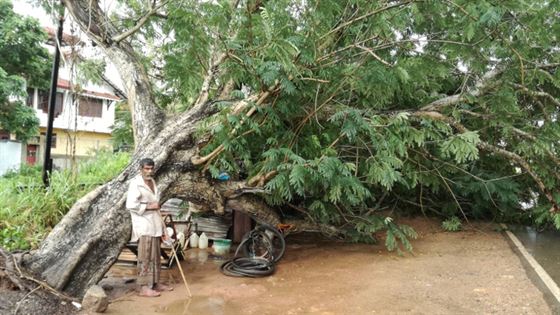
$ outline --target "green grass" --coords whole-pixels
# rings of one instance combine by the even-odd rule
[[[8,250],[23,250],[35,248],[48,233],[60,220],[77,200],[95,187],[106,182],[114,177],[128,164],[130,157],[128,153],[113,153],[105,151],[99,151],[93,158],[79,162],[76,173],[69,170],[55,171],[51,174],[50,188],[45,191],[41,178],[41,169],[37,167],[23,167],[17,172],[11,172],[0,178],[0,246]]]

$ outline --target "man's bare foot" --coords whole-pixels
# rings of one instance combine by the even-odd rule
[[[149,297],[156,297],[160,296],[160,292],[151,289],[147,287],[143,286],[140,290],[139,296]]]
[[[160,284],[159,283],[154,286],[154,290],[159,292],[168,291],[173,291],[174,288],[171,286]]]

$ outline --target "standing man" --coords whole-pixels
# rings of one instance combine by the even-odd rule
[[[126,208],[131,212],[132,226],[132,233],[131,242],[138,242],[138,282],[141,286],[139,294],[142,296],[153,297],[159,296],[161,291],[170,291],[174,288],[159,283],[161,267],[160,260],[160,244],[161,238],[166,238],[165,228],[160,214],[159,193],[157,186],[153,178],[155,162],[149,158],[145,158],[140,161],[140,174],[132,179],[129,186],[126,203]]]

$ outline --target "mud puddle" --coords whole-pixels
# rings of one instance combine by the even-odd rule
[[[519,239],[527,250],[539,263],[556,283],[560,284],[560,231],[545,231],[539,232],[530,227],[518,226],[511,226],[510,229]]]
[[[236,308],[236,306],[232,303],[227,303],[222,297],[202,297],[196,296],[189,299],[181,299],[166,305],[156,307],[155,311],[156,313],[167,314],[198,315],[202,314],[213,315],[221,315],[235,313],[242,314],[242,310]]]

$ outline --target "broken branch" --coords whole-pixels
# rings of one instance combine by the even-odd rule
[[[169,0],[165,0],[160,3],[161,4],[155,5],[145,14],[145,15],[141,17],[135,26],[124,32],[118,35],[112,37],[112,41],[116,43],[118,43],[123,40],[130,36],[136,32],[148,21],[151,16],[156,14],[158,10],[169,2]]]

